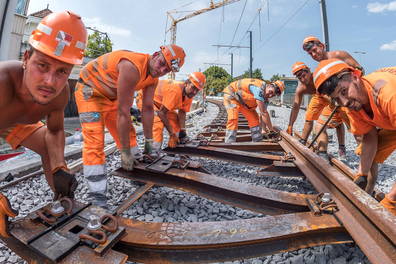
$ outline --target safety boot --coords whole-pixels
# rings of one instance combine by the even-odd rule
[[[8,217],[15,217],[18,215],[18,211],[14,210],[11,206],[7,197],[0,193],[0,236],[5,237],[10,237],[9,230],[8,231],[9,226]]]
[[[261,131],[260,126],[254,126],[256,127],[251,127],[250,130],[251,130],[251,134],[252,142],[258,142],[262,140],[263,138],[263,134],[262,136],[260,129]]]
[[[225,143],[231,143],[236,142],[236,138],[237,132],[236,130],[228,130],[227,128],[225,135]]]

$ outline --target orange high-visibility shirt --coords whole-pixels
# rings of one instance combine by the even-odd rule
[[[160,80],[156,88],[154,96],[154,102],[155,106],[159,109],[162,105],[169,111],[182,110],[186,112],[189,112],[192,104],[193,98],[188,98],[187,96],[183,96],[183,88],[184,82],[169,80]]]
[[[241,79],[237,81],[235,81],[229,84],[223,91],[223,93],[228,94],[235,93],[239,91],[242,95],[242,98],[245,104],[250,107],[257,107],[256,99],[255,99],[253,94],[250,90],[250,85],[255,85],[253,86],[261,87],[265,82],[261,80],[257,79],[244,78],[246,79]]]
[[[381,72],[377,71],[363,77],[362,80],[369,97],[370,106],[373,112],[373,118],[370,118],[362,108],[360,111],[353,111],[348,109],[347,113],[349,117],[351,125],[351,132],[356,135],[363,135],[369,132],[372,128],[376,127],[388,130],[396,130],[396,75],[388,71]]]
[[[118,63],[123,59],[127,60],[134,64],[138,71],[140,76],[140,78],[135,88],[135,92],[151,85],[155,85],[158,81],[158,78],[152,78],[148,71],[148,66],[150,55],[148,54],[138,53],[125,50],[120,50],[112,52],[103,55],[90,62],[85,66],[83,68],[80,73],[80,77],[84,82],[86,84],[101,91],[104,95],[109,95],[104,88],[105,87],[109,90],[117,88],[118,76],[119,75],[118,68]]]

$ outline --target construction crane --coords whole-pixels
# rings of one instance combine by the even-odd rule
[[[166,30],[166,33],[170,31],[171,33],[171,44],[175,44],[176,43],[176,39],[177,23],[201,14],[218,8],[226,5],[234,3],[240,1],[238,0],[225,0],[215,3],[211,0],[210,2],[210,6],[209,7],[194,11],[191,13],[184,16],[180,18],[173,18],[175,17],[171,14],[180,13],[183,11],[178,11],[174,10],[170,11],[167,11],[167,15],[170,19],[171,23],[170,28]]]

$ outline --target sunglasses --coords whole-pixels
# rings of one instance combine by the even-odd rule
[[[296,78],[300,79],[304,73],[307,73],[308,71],[304,69],[303,69],[299,71],[295,74]]]
[[[308,52],[316,45],[316,42],[314,41],[310,41],[308,42],[303,45],[303,49]]]

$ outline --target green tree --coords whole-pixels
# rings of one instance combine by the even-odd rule
[[[252,78],[257,79],[264,80],[262,74],[261,70],[259,68],[255,68],[257,69],[253,70],[252,74]],[[234,80],[237,80],[246,78],[250,78],[250,71],[248,70],[246,71],[241,75],[234,78]]]
[[[221,67],[217,66],[212,66],[203,72],[205,74],[206,78],[206,83],[205,88],[204,88],[207,95],[215,95],[221,92],[231,81],[231,77],[227,72],[226,70]]]
[[[276,74],[272,76],[270,80],[272,82],[277,81],[275,80],[280,80],[282,76],[280,74]]]
[[[88,38],[88,42],[87,47],[85,51],[85,56],[91,58],[96,58],[104,54],[112,51],[112,48],[113,44],[106,34],[101,33],[97,31],[93,32],[95,33],[89,35]]]

